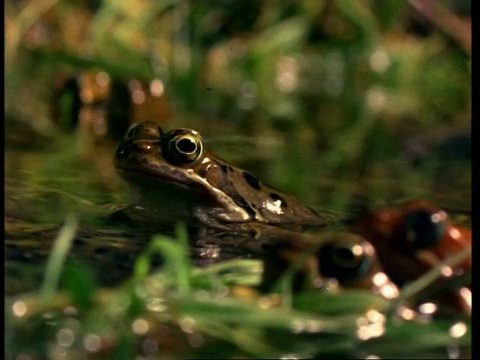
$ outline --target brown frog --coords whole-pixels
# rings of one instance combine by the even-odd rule
[[[198,222],[203,225],[225,228],[229,225],[253,223],[295,229],[323,226],[333,221],[331,216],[321,215],[303,204],[295,197],[263,183],[253,175],[228,163],[205,149],[203,139],[197,131],[184,128],[176,129],[165,132],[155,122],[148,121],[132,126],[115,152],[114,165],[118,173],[132,188],[132,207],[140,216],[172,221],[181,220]]]
[[[290,273],[291,290],[298,292],[305,288],[318,289],[336,288],[336,284],[342,288],[367,289],[388,299],[396,298],[399,294],[399,290],[384,272],[379,262],[373,247],[365,238],[355,234],[343,231],[326,231],[316,234],[298,234],[298,236],[279,239],[269,246],[267,250],[263,252],[264,269],[260,288],[264,291],[270,291],[278,286],[281,278]]]

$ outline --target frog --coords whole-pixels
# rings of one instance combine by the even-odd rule
[[[265,292],[270,292],[280,285],[279,281],[289,270],[292,274],[291,289],[295,293],[307,289],[332,292],[342,289],[363,289],[379,295],[386,299],[392,299],[398,297],[399,289],[383,270],[373,246],[367,239],[349,231],[325,231],[317,233],[299,234],[294,240],[290,237],[278,240],[273,243],[263,252],[264,268],[260,289]]]
[[[421,199],[411,199],[398,205],[370,210],[359,216],[355,222],[354,232],[369,239],[375,248],[382,266],[395,283],[401,287],[415,280],[456,254],[471,251],[472,234],[470,228],[453,223],[448,213],[432,202]],[[436,288],[447,288],[448,283],[459,280],[471,272],[472,261],[471,252],[457,266],[445,267],[439,280],[431,285],[437,293],[432,299],[450,303],[452,310],[471,314],[471,283],[452,287],[446,290],[437,291]]]
[[[195,130],[187,128],[180,128],[164,131],[157,123],[148,120],[131,126],[115,151],[113,163],[118,174],[131,188],[130,212],[143,219],[171,221],[183,221],[221,229],[238,228],[250,228],[253,223],[262,229],[281,228],[290,229],[295,231],[315,227],[323,227],[335,220],[331,214],[320,214],[293,196],[264,183],[248,171],[238,168],[207,149],[200,133]]]

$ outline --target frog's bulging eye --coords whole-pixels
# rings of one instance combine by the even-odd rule
[[[344,241],[336,241],[325,244],[320,250],[318,254],[319,258],[320,273],[325,277],[336,278],[340,283],[354,280],[365,276],[371,268],[372,264],[371,256],[365,252],[364,248],[358,242]]]
[[[185,164],[193,162],[200,158],[203,153],[203,143],[199,134],[193,130],[185,129],[178,129],[170,132],[165,135],[164,141],[162,141],[162,149],[164,157],[169,161],[175,164]]]
[[[408,214],[405,218],[405,229],[407,238],[417,249],[424,249],[432,247],[439,244],[445,235],[447,230],[446,215],[443,211],[437,212],[432,212],[424,210],[418,210]]]
[[[125,139],[132,139],[138,136],[139,131],[139,127],[138,124],[132,124],[128,129],[125,135]]]

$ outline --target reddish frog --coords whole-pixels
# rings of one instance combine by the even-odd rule
[[[470,229],[454,225],[450,220],[446,212],[426,201],[418,200],[411,200],[399,206],[370,211],[359,217],[356,226],[357,232],[371,241],[377,252],[382,266],[393,280],[400,286],[408,282],[413,281],[453,255],[467,249],[471,249],[472,234]],[[436,299],[445,298],[454,299],[455,307],[463,311],[471,312],[471,294],[467,286],[453,291],[442,292]],[[470,255],[466,260],[456,266],[444,269],[443,278],[440,283],[462,275],[467,274],[471,271],[472,260]]]

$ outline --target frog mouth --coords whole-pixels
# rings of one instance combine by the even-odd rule
[[[139,180],[137,179],[142,178],[161,183],[174,185],[181,186],[191,186],[197,184],[190,179],[184,174],[180,172],[171,169],[167,172],[158,172],[152,169],[146,168],[142,168],[130,166],[116,166],[115,168],[118,174],[123,178],[129,182]]]
[[[116,169],[121,178],[128,184],[131,192],[131,203],[147,208],[152,208],[161,209],[174,207],[176,209],[186,207],[180,212],[187,213],[200,204],[211,203],[213,198],[206,190],[203,186],[193,181],[187,183],[172,177],[162,176],[152,171],[147,171],[144,169],[136,169],[121,167]]]
[[[153,169],[145,168],[139,168],[139,166],[127,166],[124,164],[114,166],[117,172],[130,186],[133,191],[141,198],[146,201],[161,197],[164,204],[166,199],[170,199],[166,202],[174,202],[180,199],[190,199],[190,202],[197,202],[227,209],[234,209],[236,213],[241,214],[242,221],[250,217],[230,198],[221,191],[213,187],[209,186],[208,182],[197,175],[184,172],[166,167],[170,170],[168,173],[158,172]],[[203,199],[200,201],[196,200]]]

